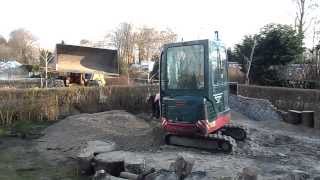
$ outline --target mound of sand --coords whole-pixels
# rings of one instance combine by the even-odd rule
[[[80,151],[80,150],[87,141],[93,140],[112,141],[116,143],[117,149],[135,151],[150,151],[158,149],[162,142],[162,131],[158,123],[152,122],[148,122],[145,120],[122,110],[113,110],[115,111],[110,111],[92,114],[81,114],[68,117],[47,128],[44,132],[45,136],[44,136],[38,140],[38,149],[43,152],[51,152],[48,154],[54,154],[61,157],[71,156],[72,157]]]

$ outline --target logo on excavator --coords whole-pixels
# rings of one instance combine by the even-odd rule
[[[223,93],[218,93],[220,94],[215,94],[213,95],[216,102],[216,103],[220,103],[222,98]]]

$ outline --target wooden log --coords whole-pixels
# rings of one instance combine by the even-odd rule
[[[302,113],[301,111],[293,110],[289,110],[288,113],[288,117],[287,122],[293,124],[297,124],[295,125],[301,124],[302,118]]]
[[[314,111],[302,111],[302,125],[307,127],[314,128]]]

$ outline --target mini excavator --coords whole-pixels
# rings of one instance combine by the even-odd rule
[[[165,140],[167,144],[197,148],[215,152],[217,151],[227,153],[233,152],[236,146],[236,141],[245,141],[247,134],[245,130],[239,126],[232,125],[230,121],[230,110],[228,100],[229,93],[228,78],[228,69],[226,49],[222,42],[219,39],[218,32],[215,32],[215,37],[211,39],[172,43],[164,45],[161,53],[160,64],[160,115],[162,126],[166,132]]]

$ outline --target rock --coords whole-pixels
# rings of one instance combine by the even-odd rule
[[[269,100],[263,99],[251,98],[238,95],[239,96],[231,95],[229,97],[230,108],[243,114],[247,116],[251,119],[257,121],[273,120],[282,121],[283,119],[279,114],[276,109]]]
[[[220,177],[219,180],[234,180],[234,178],[232,177]]]
[[[98,170],[98,172],[97,170],[95,174],[92,179],[93,180],[125,180],[122,178],[116,177],[106,173],[105,170]]]
[[[175,172],[170,171],[162,169],[154,173],[147,175],[144,180],[180,180],[178,176],[175,173]]]
[[[258,178],[257,169],[249,167],[244,168],[243,170],[240,174],[238,178],[238,180],[257,180]]]
[[[99,170],[97,171],[96,171],[92,179],[93,180],[104,180],[105,179],[107,174],[106,174],[105,170]]]
[[[145,169],[145,165],[143,157],[132,152],[122,151],[114,151],[112,152],[104,153],[98,154],[98,155],[94,157],[95,167],[95,169],[104,169],[110,174],[115,176],[119,176],[120,172],[125,171],[127,171],[136,174],[142,174],[144,167]]]
[[[139,178],[139,175],[127,172],[121,172],[120,175],[121,178],[130,179],[134,179],[135,180]]]
[[[102,180],[128,180],[123,178],[122,178],[109,175],[108,174],[105,178],[105,179]]]
[[[282,153],[277,153],[278,156],[284,158],[288,156]]]
[[[80,152],[77,156],[78,163],[82,174],[91,174],[93,170],[92,165],[92,161],[95,155],[99,154],[100,153],[107,152],[111,151],[115,149],[115,143],[111,142],[95,141],[88,141],[86,146]]]
[[[202,172],[201,171],[197,172],[193,172],[188,176],[183,180],[209,180],[210,178],[208,177],[206,172]]]
[[[311,177],[310,176],[308,173],[307,173],[303,171],[298,170],[294,170],[287,176],[286,176],[284,180],[306,180]]]
[[[78,156],[85,156],[92,155],[96,155],[100,153],[109,152],[115,150],[115,143],[110,141],[108,142],[100,141],[97,140],[93,141],[88,141],[86,147],[83,149],[81,151]]]
[[[185,154],[179,154],[175,162],[173,162],[170,166],[170,170],[174,171],[178,176],[179,177],[182,179],[186,177],[191,174],[194,163],[194,161],[193,157],[190,156]]]

